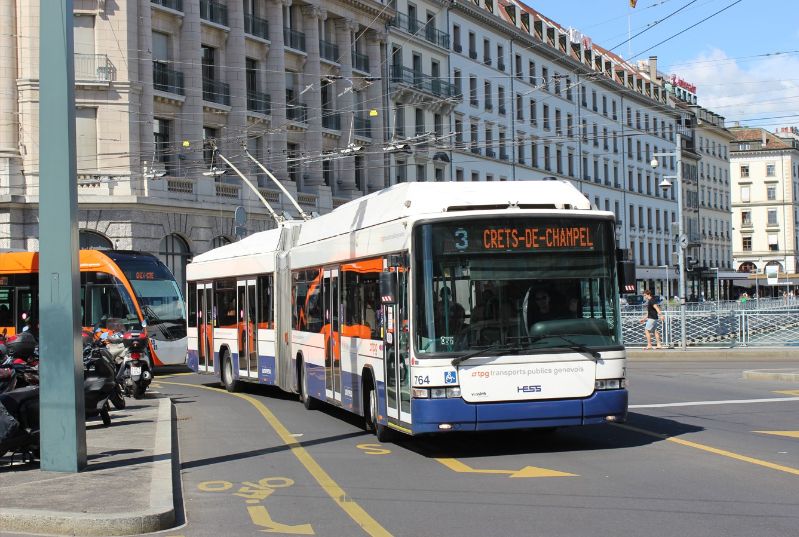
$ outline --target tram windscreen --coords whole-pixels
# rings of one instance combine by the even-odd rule
[[[619,344],[618,295],[615,271],[615,243],[610,220],[528,216],[516,218],[480,218],[458,221],[420,224],[414,230],[414,324],[417,355],[460,354],[491,348],[512,352],[587,346],[610,346]]]

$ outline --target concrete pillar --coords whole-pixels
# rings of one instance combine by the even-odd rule
[[[154,100],[152,49],[152,9],[150,0],[138,0],[139,15],[138,19],[139,67],[138,71],[141,88],[139,95],[139,110],[137,118],[139,126],[139,146],[141,150],[140,163],[143,167],[145,160],[151,166],[154,159],[155,150],[154,139]],[[149,182],[154,179],[143,178],[142,169],[136,170],[131,169],[131,187],[134,192],[140,188],[145,195],[149,194]],[[133,93],[131,93],[131,108],[133,104]],[[131,139],[131,148],[136,147],[133,142]],[[160,183],[164,182],[160,179],[156,179]]]
[[[225,47],[225,68],[223,79],[230,87],[230,96],[231,110],[228,116],[227,129],[223,134],[225,139],[219,148],[245,175],[250,168],[249,161],[245,156],[241,156],[242,150],[241,144],[246,142],[247,93],[246,80],[246,55],[244,25],[244,7],[243,2],[228,2],[228,23],[230,28]],[[257,199],[247,186],[242,184],[242,191],[245,198]],[[240,178],[233,176],[231,183],[241,184]],[[248,179],[255,180],[254,176]]]
[[[322,133],[321,91],[320,68],[320,38],[319,29],[320,21],[324,21],[327,16],[326,11],[318,6],[308,5],[303,7],[302,11],[304,18],[304,29],[306,37],[307,59],[305,66],[305,75],[302,86],[312,84],[311,88],[304,94],[303,98],[309,109],[308,122],[308,128],[306,132],[306,153],[310,158],[311,163],[306,165],[306,176],[303,187],[306,192],[315,193],[323,182],[322,163],[319,158],[323,148]]]
[[[357,30],[358,26],[356,22],[351,19],[341,19],[336,21],[336,35],[341,57],[341,79],[336,81],[337,108],[341,113],[341,131],[340,148],[344,148],[353,141],[353,122],[352,115],[354,107],[352,72],[352,57],[351,52],[353,45],[352,33]],[[338,165],[337,185],[334,191],[346,196],[350,195],[356,190],[354,157],[346,157],[336,161]]]
[[[18,156],[18,142],[17,135],[18,121],[17,93],[16,89],[17,71],[16,17],[15,0],[0,0],[0,118],[4,118],[0,122],[0,157],[9,157]]]
[[[269,145],[269,153],[266,159],[266,164],[274,175],[281,181],[289,181],[286,157],[287,153],[286,114],[286,91],[284,37],[283,8],[291,6],[291,0],[268,0],[267,5],[267,18],[270,22],[270,38],[271,44],[266,64],[266,68],[269,73],[267,88],[271,97],[272,119],[271,123],[272,131],[267,137]]]
[[[387,36],[382,32],[370,32],[367,38],[367,53],[369,61],[370,76],[378,79],[367,88],[366,114],[371,123],[371,130],[372,142],[368,149],[367,164],[367,193],[385,188],[385,178],[386,160],[383,149],[386,142],[384,128],[384,120],[383,115],[386,111],[383,106],[383,96],[387,90],[389,84],[380,76],[383,63],[382,46],[385,42]],[[372,109],[378,110],[377,116],[368,116],[368,111]]]

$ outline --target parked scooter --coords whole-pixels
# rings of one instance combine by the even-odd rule
[[[13,454],[20,453],[24,461],[31,462],[38,457],[39,449],[39,386],[30,386],[32,387],[21,388],[8,393],[0,394],[0,457],[9,452]]]
[[[132,395],[136,399],[142,399],[152,379],[152,374],[147,334],[146,330],[147,324],[145,319],[142,323],[142,330],[133,330],[125,332],[122,339],[126,352],[122,370],[126,394]]]
[[[39,361],[38,350],[38,343],[35,337],[29,330],[7,338],[4,332],[0,338],[0,394],[22,387],[32,385],[38,385],[39,381],[38,374],[38,365]]]
[[[113,394],[117,393],[116,372],[114,365],[107,350],[100,346],[94,345],[90,347],[89,352],[84,354],[84,391],[86,416],[91,417],[99,415],[105,426],[110,425],[111,421],[109,411],[109,399]]]

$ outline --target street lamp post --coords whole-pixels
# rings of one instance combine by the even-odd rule
[[[682,183],[681,135],[678,131],[676,135],[676,149],[672,152],[653,153],[653,158],[651,164],[654,169],[658,166],[658,161],[656,157],[675,157],[676,161],[676,176],[663,176],[663,181],[658,185],[665,190],[672,186],[668,179],[675,178],[675,194],[677,202],[678,237],[678,267],[679,273],[678,284],[681,318],[681,348],[686,349],[686,329],[685,306],[686,301],[685,290],[685,249],[687,245],[687,238],[684,234],[683,216]]]

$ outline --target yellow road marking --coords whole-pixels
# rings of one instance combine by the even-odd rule
[[[773,393],[788,395],[795,396],[799,396],[799,390],[782,390],[780,391],[774,391]]]
[[[712,453],[722,456],[775,470],[799,476],[799,469],[781,465],[728,451],[674,437],[659,433],[654,432],[628,425],[615,423],[613,425],[649,436]]]
[[[452,470],[459,473],[470,473],[503,475],[507,475],[512,478],[553,477],[568,477],[577,476],[577,474],[568,473],[531,466],[527,466],[520,470],[475,469],[453,458],[437,458],[435,460]]]
[[[799,431],[752,431],[754,432],[764,434],[783,436],[788,437],[795,438],[799,438]]]
[[[380,444],[375,444],[363,443],[356,445],[356,448],[363,450],[365,454],[370,455],[383,455],[390,454],[391,450],[385,448]]]
[[[391,534],[374,519],[359,505],[348,497],[346,493],[297,441],[286,428],[263,403],[246,394],[222,392],[218,389],[204,386],[172,382],[164,382],[170,384],[208,390],[218,393],[225,393],[245,400],[252,404],[275,431],[284,443],[333,501],[363,529],[368,535],[375,536],[391,537]]]
[[[273,520],[264,506],[261,505],[257,506],[248,506],[247,509],[253,523],[266,529],[260,531],[266,532],[290,534],[309,535],[316,534],[310,524],[290,525],[277,522]]]

